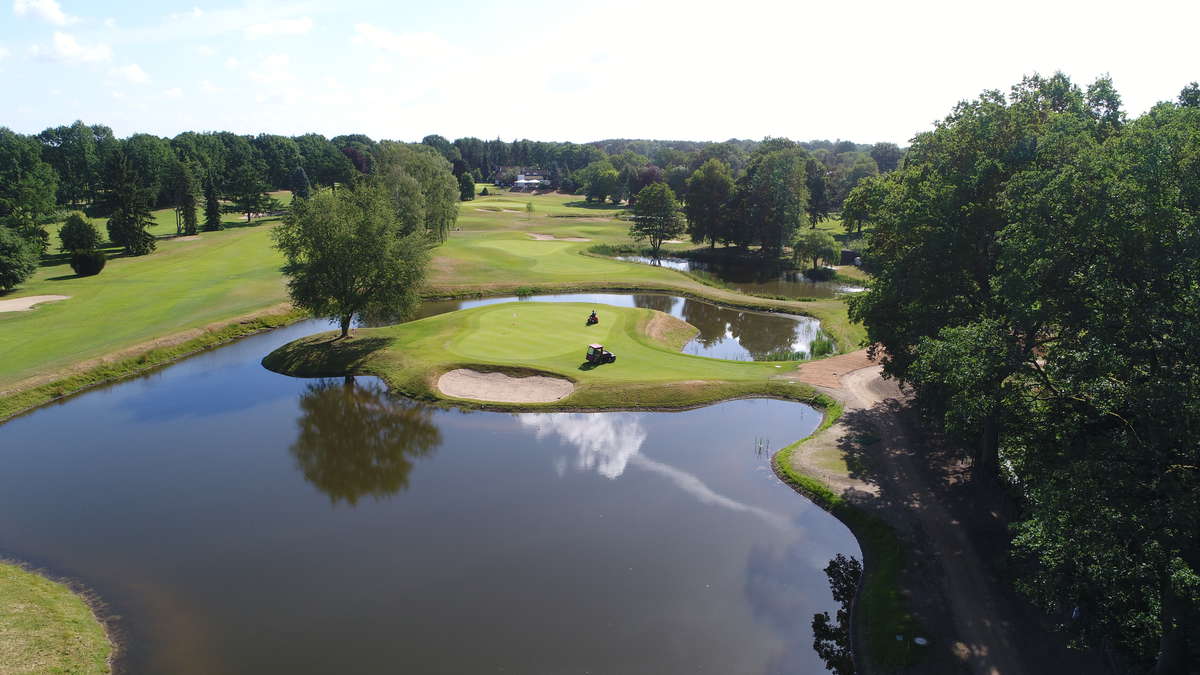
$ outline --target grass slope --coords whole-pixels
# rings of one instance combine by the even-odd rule
[[[499,371],[551,373],[576,382],[576,391],[558,403],[509,405],[503,407],[558,408],[678,408],[741,396],[761,395],[810,401],[818,400],[811,388],[779,376],[796,364],[728,361],[678,353],[679,341],[692,329],[684,323],[651,310],[576,303],[506,303],[475,308],[389,327],[357,330],[350,340],[333,340],[334,332],[293,341],[264,358],[264,365],[279,372],[300,376],[380,375],[394,390],[416,398],[439,399],[435,384],[441,373],[460,367]],[[585,363],[584,356],[588,343],[599,342],[617,355],[617,362],[594,367]],[[666,343],[650,338],[645,332],[651,320],[668,323]],[[598,310],[601,324],[589,327],[583,323],[593,306]]]
[[[17,565],[0,562],[0,672],[6,675],[56,673],[89,674],[110,672],[108,660],[112,651],[112,646],[102,626],[83,599],[61,584],[26,570]]]

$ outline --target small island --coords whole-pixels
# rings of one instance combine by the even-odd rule
[[[687,323],[656,310],[575,303],[540,303],[514,302],[476,308],[391,326],[355,330],[349,338],[339,338],[336,331],[295,340],[265,357],[263,365],[282,374],[304,377],[372,375],[382,378],[393,392],[418,399],[451,401],[459,405],[494,408],[583,409],[633,408],[680,409],[738,397],[767,396],[823,404],[823,397],[797,379],[796,363],[726,361],[680,353],[680,349],[697,331]],[[619,357],[614,363],[592,364],[585,357],[589,344],[601,344]],[[586,320],[592,310],[598,311],[599,324],[587,325]]]

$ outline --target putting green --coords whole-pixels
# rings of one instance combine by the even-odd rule
[[[442,374],[458,368],[523,375],[546,374],[566,378],[576,383],[574,393],[552,404],[522,404],[505,406],[570,408],[635,407],[679,408],[733,397],[763,395],[813,401],[814,391],[787,376],[797,368],[795,363],[727,361],[680,353],[679,348],[695,334],[695,327],[655,310],[574,303],[525,303],[517,302],[473,308],[388,327],[356,330],[349,340],[335,340],[336,333],[326,333],[297,340],[268,355],[262,363],[271,370],[297,376],[378,375],[396,391],[415,398],[442,399],[435,383]],[[600,343],[618,356],[617,362],[594,366],[584,360],[588,344]],[[586,316],[595,308],[601,320],[597,326],[585,326]]]

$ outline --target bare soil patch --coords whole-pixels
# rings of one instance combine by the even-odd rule
[[[517,377],[498,372],[485,373],[467,369],[456,369],[443,374],[437,381],[438,390],[447,396],[484,401],[512,403],[545,403],[558,401],[572,393],[575,387],[574,383],[562,378],[536,375]]]
[[[843,387],[841,377],[851,372],[877,364],[868,358],[866,349],[827,358],[803,363],[794,372],[787,374],[790,378],[821,387],[839,389]]]
[[[38,304],[68,299],[71,296],[55,295],[39,295],[37,296],[29,296],[4,300],[0,300],[0,312],[23,311],[28,311]]]
[[[555,237],[554,235],[534,233],[527,233],[536,240],[543,241],[556,241],[579,242],[584,242],[591,241],[590,239],[581,237]]]
[[[178,236],[173,238],[173,240],[178,241],[195,241],[201,238],[199,235],[189,235],[185,236]]]

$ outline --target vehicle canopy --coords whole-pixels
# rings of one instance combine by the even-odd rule
[[[594,350],[602,350],[603,346],[602,345],[593,343],[589,345],[589,349]]]

